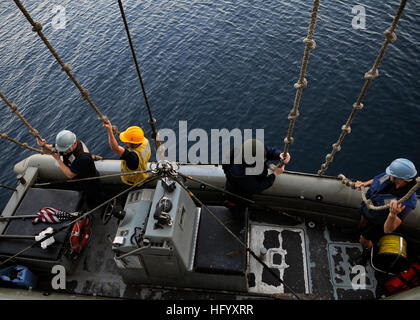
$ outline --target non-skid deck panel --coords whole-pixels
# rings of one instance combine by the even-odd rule
[[[275,278],[268,269],[251,256],[249,258],[249,291],[255,293],[278,294],[295,292],[298,293],[309,293],[309,287],[307,273],[305,239],[303,229],[291,227],[281,227],[270,225],[251,224],[250,229],[250,249],[254,251],[277,276]],[[277,278],[280,277],[281,281]]]
[[[300,224],[294,226],[270,224],[264,224],[260,218],[258,222],[250,221],[250,246],[281,279],[285,286],[265,268],[249,255],[248,285],[251,293],[273,294],[290,293],[290,288],[297,294],[310,294],[321,299],[341,300],[366,299],[375,299],[377,287],[376,274],[370,265],[364,266],[356,265],[354,259],[361,250],[356,229],[343,230],[322,221],[307,220]],[[260,254],[262,247],[268,251],[265,255]]]
[[[358,265],[354,262],[354,258],[361,252],[361,246],[358,241],[358,235],[356,229],[349,228],[343,229],[330,224],[326,224],[322,221],[306,221],[305,226],[307,238],[308,256],[312,293],[335,300],[356,300],[375,299],[375,292],[377,284],[374,271],[369,264],[365,266]]]
[[[374,271],[369,264],[365,266],[356,264],[351,258],[361,253],[362,249],[361,244],[333,242],[329,244],[329,252],[331,277],[337,300],[346,297],[346,292],[348,292],[348,299],[373,297],[375,292],[376,282]]]
[[[245,274],[246,270],[246,252],[244,247],[224,228],[215,219],[207,210],[202,209],[195,256],[194,270],[198,272],[209,273],[232,274]],[[246,209],[240,212],[235,212],[223,206],[210,206],[209,208],[226,226],[233,233],[245,244],[247,241],[247,224],[248,218]]]
[[[42,207],[52,207],[69,212],[74,212],[79,210],[82,198],[82,192],[69,190],[48,189],[36,188],[31,188],[28,191],[17,210],[14,216],[36,214]],[[69,243],[68,237],[71,228],[58,233],[54,237],[56,242],[44,250],[38,245],[28,250],[20,255],[22,257],[55,261],[58,259],[61,249]],[[16,219],[9,222],[5,231],[3,234],[8,235],[37,235],[50,226],[57,230],[69,222],[63,222],[51,225],[41,222],[33,225],[32,219]],[[13,255],[32,244],[34,240],[12,239],[0,239],[0,255],[4,255],[8,256]]]

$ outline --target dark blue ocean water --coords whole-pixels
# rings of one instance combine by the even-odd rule
[[[212,1],[125,0],[124,4],[147,93],[158,128],[169,128],[178,131],[178,120],[188,121],[188,129],[201,128],[210,133],[210,129],[264,129],[265,143],[282,148],[289,124],[287,117],[295,97],[293,85],[298,79],[312,4],[310,0]],[[290,150],[292,158],[287,170],[316,173],[340,132],[364,83],[363,74],[370,69],[384,39],[383,32],[390,24],[400,1],[344,1],[322,0],[315,33],[316,50],[311,53],[307,75],[308,85],[303,92],[298,119],[293,134],[295,141]],[[65,62],[70,64],[78,81],[89,90],[92,98],[105,115],[122,130],[131,125],[141,125],[150,137],[147,114],[119,11],[117,1],[52,1],[28,0],[22,2],[35,19],[43,24],[45,34]],[[397,29],[398,40],[388,48],[380,68],[380,76],[373,82],[364,101],[365,108],[358,112],[352,126],[352,133],[345,138],[342,148],[327,171],[328,176],[342,173],[351,178],[367,179],[380,172],[396,157],[408,157],[420,168],[419,134],[420,112],[420,2],[410,0]],[[88,145],[93,153],[109,158],[116,158],[108,146],[105,132],[95,113],[70,81],[12,1],[1,0],[0,8],[0,89],[12,102],[17,104],[26,118],[51,143],[57,132],[65,128],[72,130]],[[0,183],[15,186],[13,164],[32,154],[2,139],[0,162]],[[35,145],[35,140],[2,101],[4,114],[0,118],[0,130],[19,140]],[[364,4],[367,13],[365,30],[352,29],[352,7]],[[66,11],[66,28],[57,30],[52,29],[55,5],[62,5]],[[0,207],[4,206],[12,191],[0,190]]]

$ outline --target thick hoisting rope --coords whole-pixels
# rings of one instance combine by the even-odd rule
[[[370,199],[367,199],[366,196],[367,189],[365,187],[361,186],[362,195],[362,199],[368,208],[375,211],[388,209],[391,205],[389,203],[385,205],[379,206],[375,206]],[[396,202],[399,204],[409,199],[420,187],[420,177],[416,177],[416,184],[401,198]],[[342,174],[341,174],[337,176],[342,182],[344,184],[349,187],[350,187],[355,190],[355,182],[347,178]]]
[[[31,135],[38,139],[43,140],[39,133],[39,131],[32,127],[29,123],[18,110],[18,106],[11,103],[0,91],[0,96],[3,101],[8,105],[11,110],[11,112],[16,114],[19,118],[28,128]],[[0,138],[8,140],[24,148],[43,154],[52,154],[58,151],[54,148],[51,149],[45,146],[41,148],[41,150],[31,147],[26,143],[22,143],[11,138],[5,133],[0,133]],[[101,156],[95,155],[91,155],[94,161],[103,159]]]
[[[38,130],[34,129],[18,110],[18,106],[14,104],[12,104],[0,91],[0,96],[3,101],[8,105],[11,110],[11,112],[16,114],[19,118],[28,128],[31,135],[38,139],[42,140],[42,138],[39,133]],[[53,151],[46,147],[41,148],[44,152],[45,153],[49,153],[49,154],[53,153]],[[19,142],[19,143],[22,147],[24,145]],[[12,140],[8,139],[8,140],[12,141],[13,139]],[[17,143],[15,141],[15,140],[13,142]]]
[[[332,145],[333,148],[331,153],[327,154],[325,158],[326,162],[321,165],[321,169],[317,171],[319,175],[324,175],[325,171],[328,169],[328,165],[333,161],[335,154],[341,150],[341,144],[344,139],[345,135],[351,133],[351,128],[350,126],[358,110],[362,110],[363,106],[362,102],[372,81],[379,75],[378,68],[389,44],[395,42],[397,38],[396,34],[394,32],[401,17],[405,7],[407,0],[402,0],[400,5],[391,25],[388,29],[384,31],[385,39],[377,57],[372,68],[364,75],[365,81],[364,85],[359,96],[357,100],[353,105],[353,109],[345,125],[341,126],[341,133],[339,137],[337,142]]]
[[[152,137],[155,143],[155,150],[158,150],[162,143],[158,138],[158,132],[156,128],[156,119],[152,115],[151,109],[146,93],[139,66],[134,48],[131,37],[128,25],[124,11],[122,1],[118,0],[119,7],[124,24],[132,55],[135,65],[140,84],[143,94],[149,117],[149,123],[151,127],[152,131]]]
[[[313,39],[316,23],[317,15],[319,10],[320,4],[320,0],[314,0],[312,12],[310,22],[308,29],[307,37],[303,41],[305,44],[305,49],[304,54],[301,65],[300,76],[298,82],[294,84],[294,88],[296,89],[296,93],[293,107],[288,116],[289,121],[290,120],[287,137],[284,140],[285,144],[283,154],[287,155],[289,147],[293,142],[294,140],[292,136],[293,131],[296,120],[299,115],[299,106],[303,88],[307,87],[307,80],[305,77],[309,59],[310,52],[315,49],[316,43]],[[285,162],[281,159],[278,166],[281,167]]]
[[[38,139],[42,140],[42,139],[38,131],[32,127],[19,111],[17,105],[13,104],[0,92],[0,98],[8,105],[11,110],[12,113],[16,114],[19,118],[28,128],[31,135]]]
[[[36,32],[43,41],[52,54],[56,59],[61,66],[63,71],[65,71],[68,76],[79,90],[81,94],[83,100],[87,100],[90,105],[99,116],[99,120],[105,123],[108,121],[108,118],[102,114],[91,98],[88,90],[82,87],[71,72],[72,69],[70,65],[64,63],[45,36],[42,31],[42,26],[40,22],[35,22],[19,0],[13,0],[32,26],[32,31]],[[113,126],[114,133],[119,134],[117,127]]]

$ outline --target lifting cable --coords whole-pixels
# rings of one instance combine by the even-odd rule
[[[46,186],[65,183],[71,183],[85,181],[100,179],[102,179],[114,177],[119,177],[129,175],[133,175],[142,174],[150,172],[150,170],[145,170],[143,171],[138,171],[122,173],[112,174],[100,176],[76,179],[71,179],[56,181],[47,182],[43,183],[36,183],[35,182],[34,187]]]
[[[184,178],[211,188],[217,191],[233,196],[246,202],[262,209],[271,211],[275,213],[280,214],[284,216],[293,220],[293,222],[302,222],[300,217],[295,217],[285,212],[279,211],[277,209],[267,206],[258,203],[254,200],[249,199],[228,191],[224,189],[211,184],[201,180],[178,172],[178,175]],[[110,178],[115,177],[119,177],[127,175],[132,175],[148,173],[151,170],[147,170],[143,171],[137,171],[133,172],[112,174],[93,177],[84,178],[78,179],[71,179],[56,181],[41,183],[35,183],[33,187],[38,187],[54,185],[58,184],[78,182],[85,181]]]
[[[339,137],[337,142],[332,145],[333,148],[331,153],[327,154],[325,158],[326,162],[321,165],[321,169],[318,171],[318,175],[324,175],[327,169],[329,164],[333,161],[335,154],[341,150],[341,144],[344,139],[345,135],[351,133],[351,129],[350,125],[352,122],[358,110],[362,110],[363,106],[362,102],[372,81],[379,75],[378,68],[389,44],[395,42],[397,38],[396,34],[394,32],[401,17],[405,7],[407,0],[402,0],[397,12],[390,27],[384,31],[385,39],[377,57],[372,68],[364,75],[365,81],[364,85],[359,96],[357,100],[353,105],[353,109],[350,115],[347,120],[346,124],[341,127],[341,133]]]
[[[284,140],[285,145],[284,148],[283,155],[286,156],[288,152],[289,147],[293,142],[294,140],[292,136],[293,131],[296,120],[299,115],[299,106],[303,88],[307,87],[307,80],[305,77],[309,59],[310,52],[315,49],[316,43],[313,39],[316,23],[317,15],[319,10],[320,4],[320,0],[314,0],[312,12],[310,22],[308,29],[307,37],[303,41],[305,44],[305,49],[304,54],[301,65],[300,76],[298,82],[294,84],[294,88],[296,89],[296,93],[293,107],[288,116],[289,121],[290,120],[288,132],[287,136]],[[283,159],[280,159],[280,163],[276,167],[281,167],[284,163]]]
[[[32,26],[32,31],[36,32],[43,41],[52,54],[56,59],[61,66],[63,71],[65,71],[68,76],[79,90],[81,94],[83,100],[87,100],[90,105],[99,116],[99,120],[104,123],[108,123],[108,118],[102,114],[98,108],[94,103],[89,95],[89,91],[81,86],[72,73],[71,74],[72,69],[70,65],[64,63],[45,36],[42,31],[42,26],[40,22],[35,22],[19,0],[13,0]],[[113,126],[113,130],[115,134],[120,134],[116,126]]]
[[[258,203],[254,200],[249,199],[224,189],[198,179],[191,176],[186,175],[179,173],[178,173],[180,176],[186,179],[202,184],[218,191],[232,196],[247,202],[250,204],[254,205],[261,208],[265,210],[268,210],[286,217],[293,220],[293,222],[302,222],[302,218],[300,217],[295,217],[285,212],[279,211],[277,209],[267,206]]]
[[[389,203],[385,205],[379,206],[375,206],[372,202],[371,200],[366,198],[366,191],[367,191],[366,187],[361,186],[362,195],[362,199],[368,208],[369,209],[377,211],[382,210],[388,209],[391,205]],[[420,187],[420,177],[418,177],[414,180],[416,180],[416,184],[401,198],[397,201],[397,204],[400,204],[405,201],[409,199]],[[339,174],[338,177],[342,182],[344,184],[349,187],[350,187],[355,190],[355,182],[345,177],[343,174]]]
[[[38,131],[39,130],[34,129],[18,110],[18,106],[14,104],[12,104],[0,91],[0,96],[3,101],[8,105],[11,110],[11,112],[16,114],[19,118],[28,128],[31,135],[40,140],[43,140]],[[53,151],[46,147],[42,147],[42,149],[45,153],[49,153],[49,154],[53,153]],[[9,139],[8,139],[8,140],[12,141]],[[13,141],[13,142],[17,143],[14,141]]]
[[[152,131],[152,137],[155,143],[155,150],[157,151],[160,146],[162,145],[162,141],[158,137],[158,132],[156,128],[156,119],[152,115],[151,109],[146,93],[139,66],[137,60],[129,29],[128,25],[124,11],[123,5],[121,0],[118,0],[118,2],[121,14],[123,20],[129,43],[136,69],[140,84],[143,94],[149,117],[149,123],[151,127]]]

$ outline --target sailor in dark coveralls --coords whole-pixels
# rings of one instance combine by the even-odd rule
[[[40,147],[55,148],[60,153],[53,153],[52,155],[58,163],[61,170],[68,178],[72,179],[74,178],[79,179],[100,176],[95,166],[91,153],[84,143],[72,132],[67,130],[62,130],[57,134],[55,145],[47,145],[45,139],[41,140],[37,139],[37,143]],[[88,206],[92,209],[96,206],[105,201],[105,195],[98,179],[84,181],[77,182],[79,187],[84,191]]]
[[[234,149],[231,150],[229,163],[222,165],[226,178],[225,190],[250,200],[253,194],[260,193],[273,185],[275,178],[284,172],[284,165],[276,168],[273,173],[268,174],[268,165],[267,161],[272,160],[284,159],[284,164],[290,163],[290,155],[288,152],[285,160],[281,150],[266,146],[258,140],[254,139],[248,139],[243,145],[240,154],[243,161],[235,161]],[[243,208],[249,205],[248,202],[232,195],[225,194],[225,205],[232,208],[235,207]],[[252,154],[262,159],[256,158],[254,163],[247,163],[244,155],[247,150],[252,151]],[[253,172],[247,169],[255,168],[260,161],[261,166],[260,170]]]

